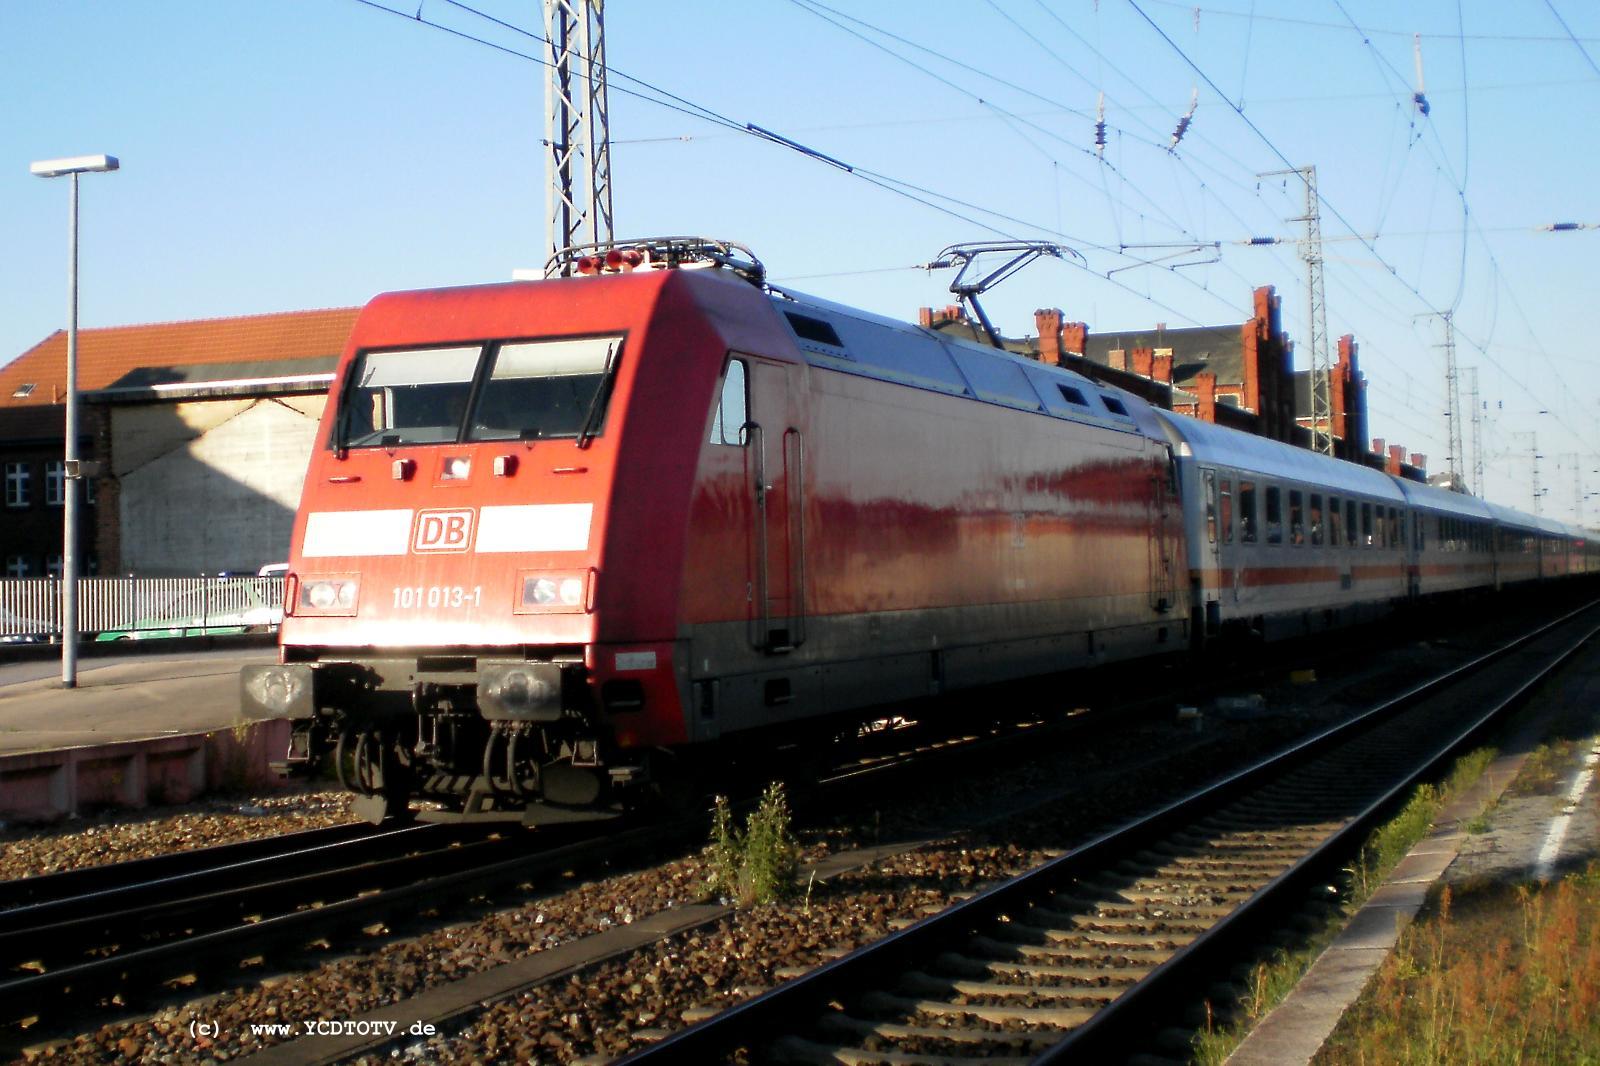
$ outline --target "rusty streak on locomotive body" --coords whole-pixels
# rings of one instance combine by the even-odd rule
[[[753,284],[730,269],[706,266],[380,295],[360,315],[338,369],[295,523],[279,665],[247,668],[242,678],[244,717],[292,719],[291,768],[329,755],[373,819],[400,813],[413,798],[437,801],[445,816],[584,817],[644,802],[686,757],[738,741],[839,730],[891,702],[1114,660],[1167,653],[1262,606],[1239,575],[1265,569],[1234,558],[1229,592],[1214,519],[1206,542],[1199,482],[1181,420],[1073,373],[885,319]],[[1339,596],[1354,603],[1365,587],[1346,568]]]

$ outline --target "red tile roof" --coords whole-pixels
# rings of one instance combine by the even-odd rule
[[[78,383],[80,390],[102,389],[143,367],[324,358],[340,354],[360,308],[338,308],[79,330]],[[66,385],[66,333],[60,329],[7,365],[0,366],[0,409],[62,403]],[[35,386],[26,397],[13,396],[27,383]]]

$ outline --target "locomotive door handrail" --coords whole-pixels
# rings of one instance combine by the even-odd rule
[[[749,635],[754,646],[763,648],[768,645],[770,632],[769,558],[767,492],[764,429],[758,422],[749,419],[741,427],[748,454],[754,454],[754,480],[756,555],[756,598],[759,605],[756,618],[759,628]]]

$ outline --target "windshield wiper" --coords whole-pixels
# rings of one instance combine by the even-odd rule
[[[597,385],[577,437],[577,446],[581,449],[586,448],[595,435],[597,415],[604,409],[604,401],[610,390],[613,373],[613,360],[616,346],[614,342],[608,345],[600,382]]]

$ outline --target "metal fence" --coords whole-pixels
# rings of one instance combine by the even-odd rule
[[[282,618],[283,579],[279,577],[195,578],[82,578],[78,584],[79,632],[84,634],[173,629],[183,630],[234,627],[253,629],[275,626]],[[57,578],[0,578],[0,636],[61,636],[61,581]]]

